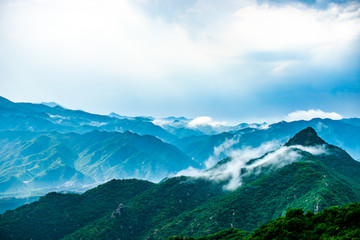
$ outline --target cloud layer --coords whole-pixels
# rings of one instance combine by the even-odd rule
[[[226,125],[226,122],[222,122],[214,121],[213,120],[211,117],[205,116],[201,116],[203,117],[197,117],[189,122],[188,125],[189,128],[195,128],[202,125],[209,125],[213,127],[219,126],[222,125]]]
[[[197,178],[205,178],[214,181],[225,181],[224,189],[232,191],[235,190],[243,184],[243,179],[254,174],[260,174],[264,169],[271,170],[283,167],[294,162],[301,160],[302,156],[299,152],[299,150],[310,153],[314,155],[327,154],[326,146],[305,147],[303,146],[288,146],[290,147],[283,146],[273,151],[267,152],[275,146],[275,144],[271,142],[262,145],[258,148],[245,148],[238,150],[233,150],[229,151],[230,160],[224,164],[210,168],[206,171],[197,169],[191,167],[178,173],[177,176],[189,176]],[[254,161],[249,161],[253,159],[258,159]]]
[[[5,0],[0,3],[0,79],[0,94],[13,100],[42,101],[55,101],[67,107],[105,113],[114,111],[127,115],[167,115],[212,116],[225,118],[253,116],[262,109],[263,115],[293,111],[303,104],[307,108],[323,108],[328,105],[316,100],[319,96],[333,106],[350,112],[357,107],[356,103],[359,98],[359,87],[353,84],[359,73],[358,65],[360,30],[360,5],[356,1],[343,4],[327,4],[319,8],[315,5],[307,5],[294,1],[283,1],[279,4],[268,1],[169,1],[63,0]],[[346,109],[331,103],[339,98]],[[291,106],[284,106],[284,99],[293,102]],[[341,95],[345,90],[354,94]],[[308,102],[303,100],[305,89]],[[267,103],[267,108],[262,107],[263,102]]]
[[[306,120],[310,120],[314,118],[321,118],[323,119],[327,118],[331,119],[336,120],[342,119],[343,117],[337,113],[333,112],[324,112],[318,109],[319,110],[310,109],[312,110],[304,111],[296,111],[289,114],[287,116],[285,119],[285,121],[289,121]]]

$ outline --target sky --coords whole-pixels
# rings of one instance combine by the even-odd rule
[[[305,1],[265,0],[171,0],[0,0],[0,95],[16,102],[56,102],[68,108],[103,114],[115,112],[121,115],[165,117],[170,116],[183,116],[191,118],[207,116],[220,121],[256,122],[283,119],[310,118],[314,116],[347,117],[360,117],[360,1],[347,1],[309,0]]]

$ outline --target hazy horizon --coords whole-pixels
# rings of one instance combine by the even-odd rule
[[[200,116],[190,117],[182,115],[183,116],[178,116],[168,115],[164,116],[146,115],[136,115],[132,116],[128,115],[122,115],[115,112],[111,112],[106,114],[102,114],[94,112],[89,113],[95,114],[106,115],[117,114],[124,117],[145,117],[154,118],[153,123],[160,126],[169,122],[164,121],[161,119],[172,118],[185,118],[190,121],[188,126],[194,125],[194,127],[198,125],[204,124],[213,125],[211,126],[219,125],[232,126],[243,123],[258,123],[256,124],[266,123],[266,125],[282,121],[292,122],[293,121],[303,120],[307,121],[315,118],[326,119],[339,120],[345,118],[351,118],[355,116],[342,116],[335,112],[324,112],[319,109],[311,109],[306,111],[302,110],[295,111],[282,116],[279,118],[250,120],[248,121],[243,121],[240,119],[233,120],[229,119],[214,119],[210,116]],[[75,110],[86,111],[82,109],[71,109],[58,103],[54,102],[36,102],[32,104],[43,104],[52,107],[56,106],[56,105],[66,109]],[[25,103],[23,102],[14,102],[17,103]],[[24,102],[27,103],[32,103],[30,102]]]

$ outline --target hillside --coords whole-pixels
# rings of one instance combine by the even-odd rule
[[[159,184],[154,184],[149,182],[137,180],[114,180],[81,194],[71,194],[49,193],[38,201],[7,212],[0,217],[0,235],[1,239],[52,239],[59,239],[69,234],[68,238],[76,238],[80,235],[87,239],[95,239],[102,238],[106,239],[110,236],[121,236],[127,239],[138,239],[139,235],[163,219],[171,218],[185,211],[190,210],[212,198],[223,194],[221,187],[208,181],[194,180],[182,177],[178,178],[172,178]]]
[[[316,145],[323,142],[316,134],[312,128],[307,128],[288,141],[287,145],[294,149],[290,152],[285,150],[285,155],[276,154],[276,159],[270,157],[275,152],[266,154],[261,158],[248,161],[240,171],[244,183],[240,188],[221,197],[213,200],[193,211],[184,213],[171,221],[166,221],[156,227],[163,238],[172,233],[174,229],[179,229],[180,235],[189,236],[200,236],[231,227],[241,228],[248,231],[252,231],[268,221],[282,215],[290,208],[300,208],[317,212],[326,207],[339,206],[353,202],[360,201],[360,163],[354,160],[344,151],[339,148],[325,143],[326,152],[319,154],[312,154],[304,150],[304,145]],[[301,157],[293,161],[285,157],[299,153]],[[232,166],[237,162],[231,161],[225,161],[225,165]],[[215,168],[212,173],[219,174],[219,170]],[[288,164],[282,165],[285,160]]]
[[[198,166],[191,159],[174,146],[163,142],[157,138],[149,135],[142,136],[128,131],[123,133],[117,132],[102,132],[95,130],[86,134],[68,133],[62,134],[54,131],[45,133],[6,131],[0,132],[0,142],[3,147],[0,150],[0,170],[2,174],[0,181],[0,195],[9,196],[30,195],[34,193],[40,194],[55,190],[82,191],[94,184],[106,181],[115,178],[136,178],[159,181],[166,177],[190,166]]]
[[[77,194],[62,194],[53,192],[41,197],[39,201],[19,207],[16,211],[9,211],[2,215],[0,221],[1,230],[0,239],[29,239],[29,237],[33,239],[59,239],[77,229],[85,226],[95,220],[102,217],[116,209],[120,203],[128,201],[128,200],[154,186],[152,182],[133,180],[113,180],[86,192],[81,195]]]
[[[27,205],[1,215],[0,232],[1,239],[45,239],[49,238],[54,239],[165,239],[172,235],[200,236],[231,228],[238,228],[248,231],[253,231],[270,220],[284,215],[289,208],[299,208],[319,212],[332,206],[340,206],[360,200],[360,163],[351,158],[347,153],[339,148],[323,142],[316,134],[312,128],[307,128],[292,138],[286,145],[259,158],[248,160],[239,171],[239,175],[224,175],[228,178],[215,179],[211,174],[218,174],[228,164],[234,164],[237,159],[233,159],[219,163],[218,167],[210,171],[207,176],[170,178],[158,184],[147,183],[145,188],[135,194],[118,199],[107,194],[121,194],[122,189],[137,190],[126,184],[145,184],[136,180],[130,182],[124,181],[118,186],[119,181],[112,181],[80,195],[74,194],[48,194],[37,202]],[[89,203],[104,202],[107,206],[93,215]],[[234,191],[224,190],[235,179],[242,179],[241,183]],[[28,231],[33,223],[46,226],[47,231]],[[69,229],[62,229],[61,224],[70,217],[74,222]],[[77,215],[68,214],[78,212],[80,217],[89,210],[88,220],[76,220]],[[48,219],[44,217],[45,212],[54,214],[55,218]],[[98,193],[89,198],[88,192],[92,191]]]
[[[356,239],[360,239],[360,225],[358,220],[360,217],[360,203],[354,203],[345,206],[326,208],[321,212],[315,214],[310,211],[304,212],[301,208],[295,209],[289,209],[284,216],[275,219],[255,230],[253,234],[242,230],[233,228],[221,231],[214,234],[203,236],[198,238],[177,236],[169,237],[168,240],[214,240],[218,239],[229,240],[241,239],[252,240],[275,239],[305,239]]]

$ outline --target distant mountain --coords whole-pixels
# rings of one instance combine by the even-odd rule
[[[65,108],[59,104],[58,104],[55,102],[41,102],[42,105],[45,105],[51,107],[55,107],[60,106],[58,107]]]
[[[131,119],[129,118],[133,119],[132,118],[127,116],[123,116],[113,112],[112,112],[109,114],[107,115],[114,118],[125,119]]]
[[[320,137],[324,139],[328,143],[339,146],[349,152],[355,159],[360,161],[360,119],[356,118],[339,120],[323,119],[316,118],[309,121],[280,122],[269,125],[268,128],[257,128],[249,127],[233,132],[224,133],[208,136],[195,136],[187,137],[171,142],[176,146],[196,161],[202,163],[210,157],[214,155],[214,149],[231,140],[234,140],[232,145],[227,147],[226,149],[228,152],[230,148],[235,149],[240,149],[247,147],[257,148],[262,144],[271,142],[275,146],[279,146],[286,143],[289,138],[304,128],[311,127],[316,130]],[[221,156],[226,157],[223,153]]]
[[[34,196],[36,197],[15,198],[15,197],[4,198],[0,199],[0,214],[4,213],[5,212],[10,209],[14,209],[23,205],[28,204],[32,202],[37,201],[40,197],[38,196]]]
[[[208,136],[209,135],[198,136],[186,137],[173,142],[171,143],[176,146],[200,164],[204,163],[210,156],[214,154],[214,149],[222,144],[228,140],[236,138],[235,134],[224,132],[224,133]],[[224,154],[220,157],[226,157]]]
[[[188,127],[188,123],[192,120],[181,117],[182,118],[169,117],[168,118],[160,119],[154,119],[152,122],[157,125],[161,127],[170,133],[180,138],[205,135],[205,133],[204,132],[197,129],[193,129]]]
[[[293,136],[285,145],[258,158],[246,160],[235,156],[221,162],[214,168],[210,169],[195,177],[181,176],[167,179],[157,184],[135,180],[114,180],[81,194],[68,194],[50,193],[38,201],[7,212],[0,217],[0,239],[129,239],[166,239],[172,235],[193,236],[201,236],[234,227],[248,231],[252,231],[270,220],[284,215],[289,208],[302,208],[316,213],[331,206],[340,206],[353,202],[360,201],[360,164],[344,151],[321,140],[310,127]],[[239,184],[232,191],[224,190],[234,182]]]
[[[189,119],[182,117],[167,117],[169,118],[155,119],[152,122],[155,124],[160,126],[166,130],[179,138],[183,138],[195,136],[212,135],[219,134],[225,132],[231,132],[239,130],[250,127],[255,128],[260,128],[265,124],[252,124],[244,123],[233,126],[227,125],[223,123],[217,122],[213,122],[193,123],[197,119]]]
[[[2,147],[0,151],[0,169],[1,173],[0,184],[0,196],[28,196],[32,193],[44,193],[55,190],[82,191],[94,184],[116,178],[136,178],[159,181],[166,177],[190,166],[198,166],[190,158],[175,147],[149,135],[142,136],[128,131],[123,133],[115,132],[102,132],[95,130],[86,134],[68,133],[62,134],[54,131],[45,133],[8,131],[0,132],[0,143]]]
[[[176,139],[176,137],[157,125],[153,124],[150,119],[141,117],[129,118],[123,118],[113,117],[88,113],[80,110],[72,110],[64,108],[59,105],[52,107],[43,104],[21,103],[14,103],[0,96],[0,131],[53,131],[55,130],[62,133],[76,132],[77,133],[86,133],[94,130],[107,131],[116,131],[120,132],[131,131],[143,135],[149,134],[166,141],[171,141]]]
[[[314,128],[324,140],[330,143],[341,147],[351,154],[355,159],[360,160],[360,118],[353,118],[337,120],[325,119],[315,119],[308,121],[280,122],[269,125],[265,123],[257,124],[242,123],[235,126],[227,126],[220,124],[212,124],[206,123],[189,126],[189,124],[193,119],[189,119],[182,117],[171,117],[160,119],[155,119],[152,117],[134,117],[122,116],[113,112],[107,116],[88,113],[80,110],[71,110],[58,106],[50,107],[43,104],[21,103],[14,103],[0,96],[0,131],[51,131],[55,130],[62,133],[68,133],[72,132],[81,133],[89,132],[95,130],[124,132],[128,130],[141,135],[152,135],[161,139],[178,147],[197,162],[202,163],[214,154],[214,148],[231,139],[240,140],[232,148],[241,148],[245,146],[258,147],[262,143],[276,140],[278,144],[284,144],[289,138],[302,129],[309,127]],[[226,132],[229,134],[222,134]]]

